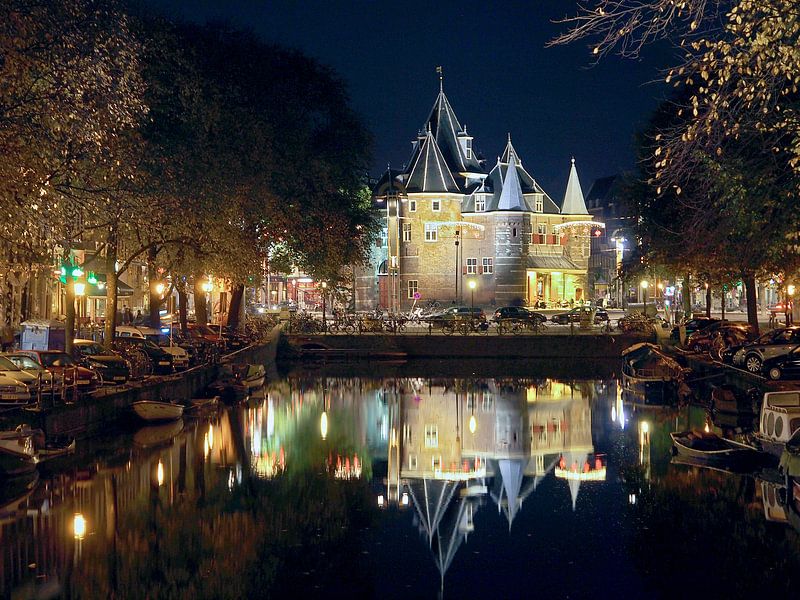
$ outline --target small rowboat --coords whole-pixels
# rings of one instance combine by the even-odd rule
[[[681,456],[690,458],[694,460],[711,464],[744,463],[742,462],[755,464],[762,460],[762,454],[752,447],[729,439],[723,438],[714,434],[697,431],[670,432],[673,443],[673,453]]]
[[[176,420],[182,417],[184,409],[181,405],[168,402],[146,400],[134,402],[132,405],[134,410],[139,417],[146,421],[161,421]]]
[[[214,396],[209,398],[195,398],[191,399],[190,403],[192,408],[203,410],[204,409],[209,409],[216,408],[219,403],[219,396]]]

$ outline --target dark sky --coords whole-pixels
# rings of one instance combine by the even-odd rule
[[[565,26],[551,23],[575,9],[573,0],[540,0],[533,2],[416,1],[260,0],[141,0],[171,15],[201,22],[217,18],[254,31],[268,41],[296,48],[335,68],[348,83],[353,104],[375,136],[373,175],[385,169],[387,163],[400,168],[409,158],[412,140],[428,115],[439,88],[434,66],[443,65],[446,92],[457,115],[475,138],[474,145],[493,164],[504,147],[509,131],[526,168],[558,202],[566,186],[570,156],[575,157],[585,194],[595,178],[633,167],[633,137],[665,92],[663,85],[654,82],[669,60],[667,47],[649,47],[638,62],[609,57],[595,67],[585,43],[547,49],[544,44]]]

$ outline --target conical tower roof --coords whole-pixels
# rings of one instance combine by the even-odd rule
[[[434,137],[432,131],[428,129],[415,155],[406,184],[407,192],[458,192],[459,188],[454,179]]]
[[[502,189],[497,207],[498,210],[528,210],[524,197],[517,169],[516,155],[512,152],[509,156],[508,166],[504,180],[503,179]]]
[[[567,215],[588,215],[589,213],[586,206],[580,183],[575,165],[575,159],[572,157],[570,172],[563,203],[562,202],[561,213]]]
[[[459,135],[466,135],[466,130],[460,123],[444,91],[440,79],[440,91],[425,124],[425,128],[430,130],[439,146],[444,157],[452,172],[456,173],[465,172],[472,172],[483,173],[483,169],[474,152],[468,158],[458,140]]]

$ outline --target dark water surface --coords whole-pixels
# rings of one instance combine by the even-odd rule
[[[374,367],[372,375],[347,376],[347,370],[289,373],[245,403],[174,423],[119,431],[79,444],[77,456],[48,465],[37,481],[4,483],[0,512],[0,597],[7,598],[378,598],[604,598],[796,596],[800,573],[800,539],[779,502],[782,484],[771,470],[745,476],[671,463],[669,431],[704,426],[707,416],[701,408],[642,408],[624,400],[612,368],[560,365],[495,370],[503,377],[475,375],[475,370],[456,363],[429,369]]]

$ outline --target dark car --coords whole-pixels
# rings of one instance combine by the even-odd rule
[[[532,311],[522,307],[509,306],[499,308],[494,311],[493,318],[494,322],[499,322],[507,320],[531,321],[539,325],[547,321],[546,315]]]
[[[173,356],[153,342],[145,338],[129,337],[115,337],[115,345],[123,349],[130,349],[134,348],[144,353],[150,359],[153,369],[153,373],[160,374],[170,374],[174,372],[173,361]]]
[[[779,380],[784,378],[791,379],[800,379],[800,344],[791,350],[786,354],[763,360],[762,371],[770,380]]]
[[[130,379],[130,367],[127,361],[120,355],[105,348],[96,341],[76,339],[73,343],[73,356],[79,364],[97,373],[103,383],[112,384],[124,384]]]
[[[758,374],[762,372],[763,364],[766,360],[787,354],[800,343],[800,326],[794,326],[775,329],[764,334],[753,342],[735,347],[730,349],[723,354],[724,361],[730,353],[730,359],[733,364],[744,368],[751,373]]]
[[[570,311],[553,315],[550,319],[555,323],[560,324],[579,323],[581,319],[581,314],[589,314],[594,310],[594,323],[597,324],[608,321],[609,317],[607,311],[601,308],[594,309],[588,306],[581,306],[571,309]]]
[[[678,325],[674,326],[671,332],[671,339],[676,340],[680,340],[680,329],[681,327],[685,328],[687,338],[695,332],[703,329],[715,323],[723,321],[720,319],[709,317],[692,317],[688,319],[685,319],[684,322]]]
[[[76,385],[79,392],[86,392],[96,389],[100,382],[99,376],[91,370],[82,366],[66,352],[51,350],[23,350],[5,355],[13,361],[15,355],[27,356],[52,373],[57,379],[63,380],[66,386]]]
[[[470,320],[474,319],[481,320],[485,320],[486,318],[483,310],[478,307],[454,306],[435,314],[430,317],[430,320]]]
[[[732,338],[737,337],[737,333],[742,332],[746,332],[750,334],[749,339],[753,339],[755,331],[752,326],[746,323],[732,323],[725,321],[720,321],[710,324],[702,329],[689,335],[686,342],[686,347],[694,352],[704,353],[709,351],[718,337],[722,335],[728,335]]]

